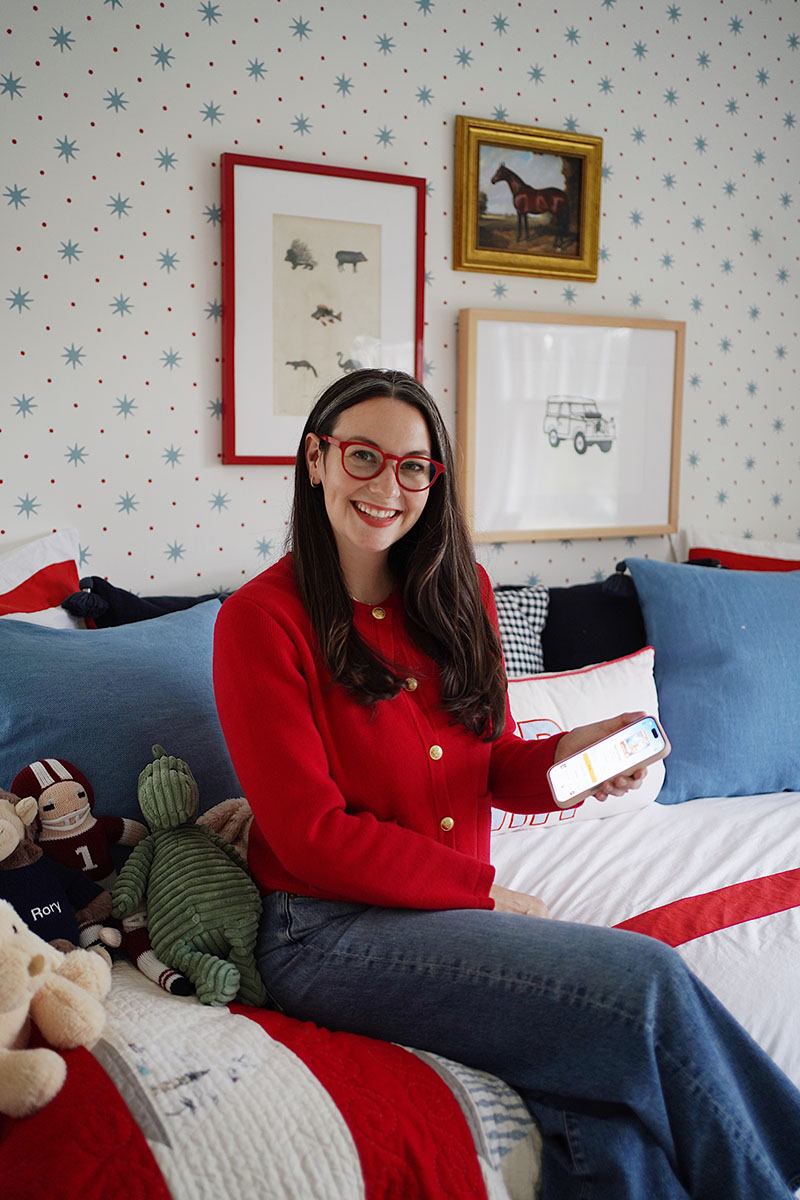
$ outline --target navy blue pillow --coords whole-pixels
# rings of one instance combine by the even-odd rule
[[[666,780],[657,802],[672,804],[703,796],[734,796],[800,789],[800,572],[788,573],[699,569],[695,566],[636,559],[627,560],[641,603],[648,641],[655,648],[655,676],[661,720],[674,748],[666,761]]]
[[[601,582],[550,588],[547,618],[541,637],[544,672],[555,672],[571,670],[591,664],[622,658],[639,650],[647,644],[640,606],[635,590],[629,577],[617,573]]]
[[[187,762],[199,785],[201,811],[242,792],[226,748],[216,710],[212,679],[213,628],[221,605],[215,599],[191,608],[138,623],[97,630],[61,630],[19,621],[0,620],[0,786],[8,789],[17,772],[32,762],[45,757],[64,758],[80,769],[93,785],[96,813],[141,818],[137,798],[138,773],[152,760],[151,747],[157,743]]]

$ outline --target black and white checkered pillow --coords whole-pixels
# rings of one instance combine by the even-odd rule
[[[538,584],[530,587],[516,587],[506,590],[498,589],[495,594],[501,640],[508,678],[517,678],[544,672],[544,663],[540,636],[547,618],[549,602],[549,591],[546,586]]]

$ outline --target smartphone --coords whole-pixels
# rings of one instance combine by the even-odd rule
[[[548,781],[555,803],[561,808],[573,807],[591,795],[606,781],[618,775],[630,773],[668,755],[671,747],[663,729],[656,718],[649,716],[622,728],[613,734],[591,745],[585,749],[554,764],[547,772]]]

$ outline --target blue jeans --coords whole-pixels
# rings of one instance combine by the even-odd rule
[[[265,898],[256,954],[258,965],[274,1006],[296,1018],[437,1053],[499,1076],[519,1092],[543,1133],[543,1197],[552,1200],[786,1200],[800,1184],[800,1094],[671,948],[634,933],[482,910],[415,911],[379,908],[278,893]]]

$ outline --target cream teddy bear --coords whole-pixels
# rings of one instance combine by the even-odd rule
[[[105,1023],[105,1013],[101,1001],[108,994],[111,978],[108,964],[96,954],[80,949],[64,954],[48,944],[30,930],[7,901],[0,900],[0,1112],[13,1117],[26,1116],[47,1104],[61,1088],[66,1074],[66,1065],[62,1057],[49,1048],[26,1049],[31,1018],[51,1045],[63,1049],[92,1045],[99,1038]]]

